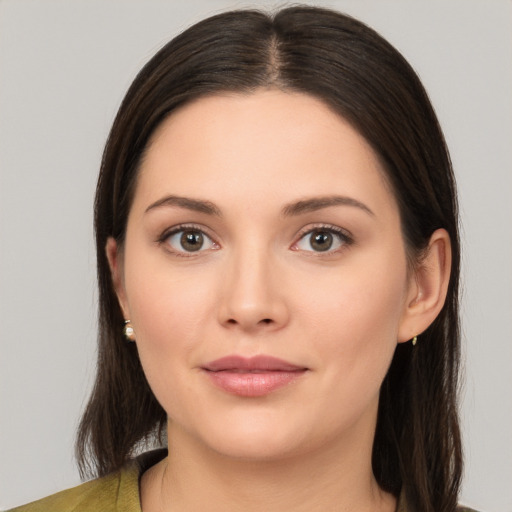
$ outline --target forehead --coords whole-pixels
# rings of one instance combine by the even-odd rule
[[[188,104],[169,116],[155,132],[147,148],[140,172],[137,196],[144,196],[146,203],[157,199],[156,195],[164,193],[191,194],[216,201],[245,197],[255,201],[259,196],[268,200],[270,195],[283,203],[294,197],[334,193],[357,196],[366,195],[394,202],[379,160],[366,140],[346,121],[320,100],[307,94],[270,89],[248,94],[227,94],[204,97]]]

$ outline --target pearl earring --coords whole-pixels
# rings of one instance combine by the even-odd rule
[[[126,320],[125,323],[123,331],[124,335],[129,342],[135,342],[135,333],[132,325],[130,320]]]

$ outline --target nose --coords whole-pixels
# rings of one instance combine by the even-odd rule
[[[286,297],[286,289],[282,273],[272,258],[264,251],[257,252],[253,250],[236,255],[227,262],[229,267],[223,279],[223,290],[219,304],[219,321],[224,327],[252,333],[264,332],[277,330],[285,326],[289,320],[289,310]]]

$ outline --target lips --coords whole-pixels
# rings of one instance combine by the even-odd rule
[[[215,360],[201,367],[214,385],[231,394],[247,397],[257,397],[266,395],[293,382],[301,377],[308,369],[271,356],[261,355],[249,358],[233,355]]]

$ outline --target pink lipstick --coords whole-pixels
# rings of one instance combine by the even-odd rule
[[[283,360],[268,356],[261,355],[249,358],[234,355],[221,358],[204,365],[203,369],[213,383],[220,388],[229,393],[246,397],[258,397],[263,396],[287,385],[296,380],[306,372],[307,368],[294,365]]]

